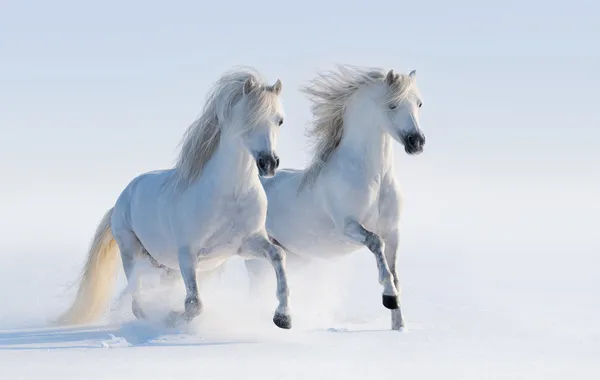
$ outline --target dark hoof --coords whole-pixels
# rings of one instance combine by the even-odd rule
[[[273,321],[277,327],[284,329],[291,329],[291,317],[288,315],[276,313],[273,319]]]
[[[392,310],[398,309],[399,307],[398,297],[396,296],[383,295],[382,298],[382,302],[385,307]]]

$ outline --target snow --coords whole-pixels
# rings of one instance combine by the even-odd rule
[[[0,334],[0,379],[175,379],[193,376],[204,379],[321,379],[405,378],[488,379],[545,379],[564,378],[593,379],[600,374],[599,352],[598,301],[593,292],[599,281],[594,268],[580,268],[574,274],[552,260],[538,261],[542,255],[529,258],[511,253],[507,245],[499,245],[480,255],[466,251],[458,243],[449,251],[450,245],[408,237],[403,258],[403,305],[408,325],[404,332],[388,331],[389,315],[379,303],[380,297],[373,260],[366,251],[335,263],[321,263],[310,268],[310,273],[296,273],[292,280],[294,323],[292,331],[278,330],[270,321],[275,299],[270,294],[256,302],[246,296],[246,285],[241,261],[233,260],[222,277],[210,280],[203,292],[206,312],[183,331],[168,330],[157,323],[143,323],[132,319],[126,298],[99,325],[64,328],[49,327],[48,322],[69,300],[62,287],[75,272],[76,264],[68,277],[64,275],[64,262],[53,262],[51,257],[40,258],[25,282],[18,271],[30,260],[24,255],[3,267],[1,292],[4,309]],[[183,294],[177,285],[167,290],[148,287],[147,305],[158,313],[177,306]],[[328,269],[339,270],[333,278],[327,278]]]
[[[270,292],[257,300],[248,297],[246,277],[241,260],[231,260],[222,276],[211,279],[200,289],[205,311],[195,322],[180,330],[168,329],[156,322],[141,323],[132,317],[129,297],[116,301],[125,283],[122,271],[116,285],[114,301],[103,320],[92,326],[56,327],[49,323],[70,303],[75,289],[69,287],[85,259],[83,253],[105,205],[92,202],[65,209],[66,202],[53,206],[67,214],[52,224],[50,212],[40,212],[28,230],[6,224],[3,231],[19,231],[5,236],[0,273],[0,379],[205,379],[529,379],[600,379],[600,314],[597,219],[600,208],[596,184],[553,183],[553,178],[520,179],[518,185],[505,178],[483,178],[463,166],[461,175],[429,164],[425,155],[422,161],[401,159],[406,168],[399,172],[405,195],[400,262],[402,305],[407,325],[405,332],[389,331],[389,313],[382,305],[374,258],[365,249],[337,261],[316,263],[291,275],[293,329],[280,331],[271,321],[276,303],[273,281]],[[150,272],[143,295],[144,308],[159,319],[173,308],[182,309],[183,291],[180,282],[169,288],[156,287],[156,272]],[[25,231],[40,232],[29,240],[21,239]]]

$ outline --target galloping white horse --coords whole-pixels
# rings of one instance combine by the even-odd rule
[[[74,304],[58,321],[65,323],[83,323],[91,321],[101,313],[109,298],[119,250],[128,282],[134,286],[132,307],[136,318],[146,318],[139,304],[139,281],[133,270],[136,257],[150,255],[154,265],[180,270],[186,287],[185,312],[171,314],[171,323],[190,321],[200,313],[202,305],[198,292],[197,272],[212,271],[237,254],[245,258],[267,259],[276,271],[278,304],[273,320],[279,328],[291,329],[291,320],[288,308],[288,290],[284,251],[269,241],[265,228],[267,198],[258,176],[272,176],[280,161],[275,152],[276,136],[283,121],[283,107],[280,100],[282,83],[279,79],[273,86],[267,85],[253,69],[243,69],[225,74],[217,81],[201,115],[187,130],[176,166],[172,169],[145,173],[132,180],[117,199],[115,206],[107,212],[97,229],[82,276]]]
[[[419,127],[419,112],[422,102],[416,84],[416,71],[406,75],[375,69],[371,70],[341,66],[337,72],[323,73],[305,90],[313,99],[314,127],[308,132],[316,144],[313,161],[306,170],[280,169],[274,177],[261,179],[268,197],[267,230],[271,239],[286,250],[288,269],[295,259],[332,258],[355,251],[366,246],[375,256],[379,274],[379,281],[383,286],[383,305],[392,311],[392,329],[399,330],[404,326],[399,299],[399,283],[396,271],[401,195],[394,173],[392,148],[394,139],[403,144],[407,154],[422,153],[425,138]],[[253,282],[258,280],[264,269],[260,262],[245,261]]]

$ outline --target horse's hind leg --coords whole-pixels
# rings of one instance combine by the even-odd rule
[[[139,298],[140,283],[139,274],[135,273],[135,259],[142,253],[143,247],[139,240],[132,231],[120,231],[113,234],[121,253],[121,257],[123,266],[128,283],[133,289],[132,296],[132,311],[136,318],[141,319],[147,318],[140,305]]]

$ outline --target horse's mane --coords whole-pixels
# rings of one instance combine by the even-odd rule
[[[189,126],[184,135],[181,144],[181,149],[175,167],[175,172],[172,180],[177,187],[186,187],[192,182],[199,177],[204,167],[218,147],[224,122],[228,120],[233,106],[240,100],[244,92],[244,85],[248,79],[252,79],[254,83],[252,90],[247,95],[247,109],[242,122],[244,128],[253,129],[260,120],[267,118],[275,106],[275,98],[269,93],[273,90],[255,69],[244,67],[226,73],[214,84],[209,94],[201,115]]]
[[[346,65],[337,65],[337,71],[328,71],[319,73],[315,79],[302,89],[304,93],[308,94],[313,103],[311,109],[314,117],[313,126],[307,130],[307,135],[314,147],[314,153],[311,163],[305,170],[300,187],[315,181],[324,166],[341,141],[344,129],[343,122],[344,111],[348,102],[359,89],[366,85],[385,81],[387,71],[380,68],[364,68]],[[412,82],[408,75],[397,74],[393,85],[389,86],[388,99],[389,104],[399,103],[409,94]]]

